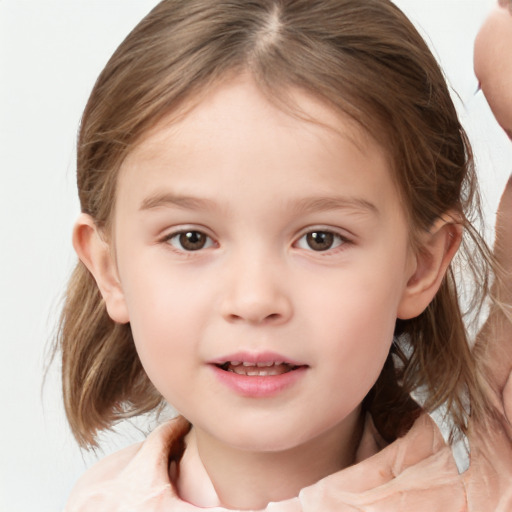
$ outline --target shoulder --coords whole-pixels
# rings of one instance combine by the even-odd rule
[[[102,459],[86,471],[78,480],[73,489],[68,502],[68,507],[81,496],[93,489],[99,485],[117,478],[120,473],[129,465],[139,451],[143,443],[139,443],[129,446]]]
[[[95,510],[99,512],[107,509],[105,505],[115,497],[120,492],[119,477],[131,463],[140,451],[143,443],[138,443],[110,455],[102,459],[85,472],[78,480],[73,489],[66,505],[65,512],[91,512]]]
[[[66,505],[65,512],[95,512],[124,510],[123,503],[143,502],[164,490],[168,491],[171,487],[168,471],[169,460],[181,447],[183,443],[183,437],[189,428],[189,424],[182,418],[178,418],[161,425],[152,432],[144,442],[135,444],[110,455],[101,460],[88,470],[77,482]]]

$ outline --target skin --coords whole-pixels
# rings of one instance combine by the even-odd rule
[[[410,318],[421,313],[434,296],[460,240],[460,228],[441,219],[422,238],[422,251],[412,252],[408,226],[398,198],[385,151],[365,133],[312,98],[298,91],[290,91],[303,109],[320,123],[307,122],[286,114],[269,103],[248,77],[241,77],[212,88],[182,120],[161,122],[131,153],[123,165],[119,179],[112,237],[99,231],[90,217],[82,214],[75,227],[73,245],[96,279],[111,317],[118,322],[130,322],[137,350],[148,376],[169,403],[193,424],[176,484],[182,498],[197,505],[245,509],[262,509],[267,503],[296,496],[302,488],[352,463],[361,430],[360,403],[379,375],[391,344],[396,318]],[[269,350],[300,363],[304,369],[292,385],[269,397],[242,396],[219,380],[212,362],[239,351],[255,355]],[[187,251],[180,233],[204,234],[204,247]],[[308,233],[332,234],[332,246],[312,246]]]
[[[510,51],[512,44],[512,2],[508,0],[500,0],[483,24],[475,41],[475,51],[474,58],[475,72],[494,115],[512,141],[512,57]],[[493,292],[502,304],[512,304],[512,175],[511,175],[503,193],[498,210],[496,221],[494,254],[501,269],[500,279],[495,282]],[[503,389],[509,377],[511,353],[509,347],[512,336],[512,324],[501,308],[493,308],[490,315],[478,337],[478,342],[485,346],[492,359],[502,363],[493,368],[493,376],[499,389]],[[504,403],[507,417],[512,419],[512,403]]]
[[[481,88],[498,122],[512,140],[512,57],[510,49],[512,48],[512,15],[510,2],[500,2],[490,13],[475,40],[474,65],[476,75],[479,80]]]

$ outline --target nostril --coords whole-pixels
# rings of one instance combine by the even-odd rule
[[[267,315],[263,314],[262,315],[252,314],[238,314],[232,313],[227,316],[228,321],[233,322],[245,321],[256,324],[275,323],[279,322],[283,317],[283,315],[279,313],[272,313]]]
[[[291,317],[292,311],[291,303],[284,294],[270,293],[270,290],[256,289],[247,290],[239,289],[237,293],[229,293],[220,303],[220,312],[224,319],[231,323],[246,322],[253,324],[270,324],[274,325],[286,321]]]

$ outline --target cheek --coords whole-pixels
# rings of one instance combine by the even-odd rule
[[[158,374],[183,365],[188,360],[179,356],[185,352],[194,350],[198,342],[198,330],[201,320],[202,304],[206,301],[204,287],[192,287],[186,277],[178,272],[173,275],[160,266],[155,264],[147,266],[134,265],[125,269],[130,278],[122,284],[135,345],[143,366],[151,379],[157,385]],[[141,273],[140,268],[146,268]]]
[[[340,309],[332,312],[335,316],[332,322],[330,322],[325,331],[326,337],[330,331],[330,346],[326,348],[329,356],[338,363],[350,382],[361,379],[371,386],[378,376],[386,358],[393,339],[396,317],[394,308],[386,308],[380,303],[372,302],[373,296],[366,300],[359,301],[355,300],[340,303]],[[332,333],[340,333],[334,337]]]
[[[405,277],[393,271],[393,267],[388,267],[385,273],[382,268],[350,273],[333,282],[323,284],[329,289],[328,295],[316,288],[310,311],[312,330],[320,349],[320,355],[333,363],[330,365],[331,379],[342,382],[345,389],[361,399],[373,385],[377,378],[387,357],[393,339],[398,305],[403,291],[401,284]],[[320,346],[321,340],[325,340]]]
[[[322,279],[318,276],[307,279],[302,283],[301,295],[309,301],[309,309],[313,315],[324,318],[322,322],[329,330],[356,333],[362,336],[367,332],[379,332],[388,333],[393,331],[399,305],[406,287],[407,278],[406,267],[406,262],[402,255],[387,255],[383,254],[367,262],[361,261],[336,274],[326,274]]]

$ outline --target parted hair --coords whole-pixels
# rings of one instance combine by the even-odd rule
[[[465,229],[458,263],[476,276],[476,286],[463,312],[455,279],[456,267],[452,263],[434,300],[418,318],[397,322],[395,338],[382,373],[364,402],[383,437],[390,441],[406,432],[421,410],[409,395],[420,392],[424,409],[430,411],[444,404],[458,431],[465,431],[469,414],[478,419],[488,414],[477,360],[471,353],[464,316],[470,312],[477,314],[488,289],[490,252],[475,228],[481,216],[474,165],[468,140],[460,124],[442,72],[425,42],[401,11],[387,0],[163,0],[135,27],[114,53],[97,80],[84,111],[78,139],[77,178],[81,208],[108,237],[115,202],[118,172],[131,149],[164,117],[196,100],[209,87],[239,73],[249,73],[267,98],[289,111],[295,111],[286,92],[295,87],[311,94],[342,115],[351,117],[387,151],[403,208],[409,221],[412,245],[441,215],[452,212]],[[79,261],[70,280],[55,345],[62,356],[62,383],[66,413],[75,437],[82,446],[95,446],[97,434],[121,419],[157,409],[164,401],[145,373],[135,349],[129,324],[118,324],[110,319],[96,283],[84,265]]]

